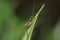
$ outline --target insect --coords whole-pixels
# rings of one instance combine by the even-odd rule
[[[29,28],[30,25],[32,24],[33,16],[35,9],[35,4],[36,0],[34,0],[33,4],[32,15],[30,19],[29,20],[25,25],[26,26]]]
[[[32,24],[33,16],[31,16],[31,17],[25,25],[26,26],[28,27]]]

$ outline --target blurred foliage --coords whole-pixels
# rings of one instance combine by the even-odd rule
[[[11,5],[12,7],[15,5],[12,6],[12,5],[7,4],[7,1],[6,3],[1,1],[0,2],[0,40],[17,40],[18,39],[19,40],[24,31],[25,27],[24,29],[25,20],[21,20],[23,19],[17,17],[13,14],[13,10],[11,8]]]

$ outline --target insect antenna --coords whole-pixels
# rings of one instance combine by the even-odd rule
[[[33,0],[33,4],[32,11],[32,15],[26,24],[27,27],[28,25],[28,29],[32,23],[32,21],[34,14],[35,10],[35,6],[36,0]]]

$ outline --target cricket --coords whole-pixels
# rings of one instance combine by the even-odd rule
[[[34,19],[33,15],[35,10],[35,6],[36,0],[34,0],[33,5],[32,11],[32,15],[28,21],[25,25],[26,26],[29,28],[29,27],[32,23],[33,17]]]
[[[29,28],[29,27],[32,23],[33,17],[32,15],[31,17],[25,25],[25,26]]]

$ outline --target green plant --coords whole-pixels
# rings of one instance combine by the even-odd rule
[[[30,40],[32,35],[33,30],[38,17],[40,13],[43,9],[45,6],[45,4],[42,5],[42,6],[38,11],[32,20],[32,24],[31,25],[28,29],[23,36],[22,40]]]

